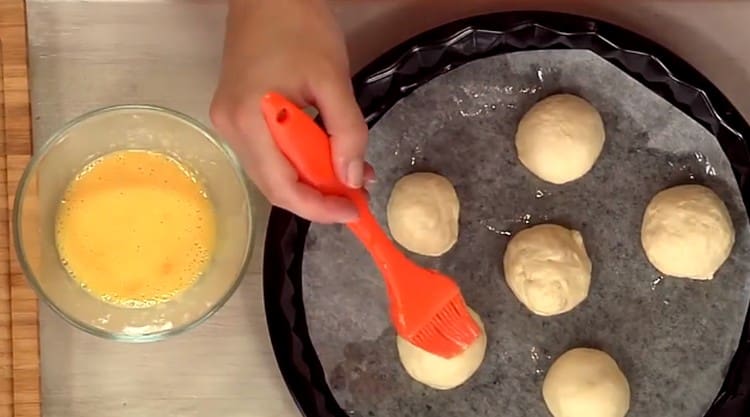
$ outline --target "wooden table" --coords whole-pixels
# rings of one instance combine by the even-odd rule
[[[30,157],[32,150],[30,124],[25,13],[24,0],[0,0],[0,123],[0,211],[3,227],[0,231],[0,255],[2,262],[0,269],[0,417],[40,417],[40,387],[37,301],[33,292],[26,283],[12,249],[10,227],[10,209],[13,203],[13,197],[22,172]]]

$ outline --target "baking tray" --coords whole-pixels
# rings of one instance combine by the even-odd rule
[[[25,4],[24,0],[0,0],[0,197],[3,228],[0,232],[0,250],[2,254],[2,266],[0,270],[0,415],[11,417],[36,417],[41,416],[39,358],[38,314],[36,295],[27,284],[21,271],[11,244],[10,220],[14,194],[23,171],[30,157],[32,148],[27,62],[27,50]]]
[[[362,70],[354,79],[355,91],[364,115],[371,127],[393,105],[416,88],[437,76],[476,59],[509,52],[548,49],[588,49],[619,68],[687,114],[715,135],[730,162],[747,209],[749,193],[746,179],[750,160],[743,136],[748,135],[748,125],[726,99],[712,84],[686,63],[665,49],[644,38],[604,22],[563,14],[535,12],[514,12],[476,17],[447,25],[421,35],[395,48]],[[264,269],[264,296],[268,323],[275,354],[283,376],[301,411],[308,416],[346,416],[332,395],[308,333],[301,291],[302,252],[309,223],[276,207],[272,212],[267,236]],[[750,345],[749,325],[747,319],[739,348],[732,362],[722,389],[706,415],[712,417],[745,417],[750,411],[750,361],[747,356]]]

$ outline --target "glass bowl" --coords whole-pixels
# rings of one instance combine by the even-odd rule
[[[144,342],[162,339],[193,327],[205,320],[220,308],[236,290],[248,266],[254,239],[253,214],[250,186],[242,168],[233,152],[206,128],[192,118],[169,109],[145,105],[118,105],[97,110],[77,118],[62,128],[33,156],[22,177],[15,198],[12,228],[16,253],[25,276],[40,298],[62,317],[76,327],[97,336],[126,342]],[[206,193],[213,205],[216,221],[216,242],[212,258],[195,283],[166,301],[145,307],[135,308],[109,303],[94,295],[69,276],[58,253],[55,235],[55,218],[67,187],[85,165],[106,154],[129,149],[159,152],[178,160],[193,172],[197,180],[203,183]],[[137,262],[137,259],[123,259],[123,262]]]

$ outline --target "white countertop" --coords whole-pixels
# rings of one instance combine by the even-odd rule
[[[237,293],[221,311],[196,330],[161,343],[130,346],[98,339],[71,328],[45,308],[40,312],[42,348],[42,392],[44,417],[106,417],[145,416],[182,417],[299,416],[277,369],[268,338],[262,301],[260,237],[250,271]],[[126,102],[145,102],[164,105],[208,121],[207,110],[217,74],[222,41],[225,6],[220,0],[122,0],[118,1],[28,0],[32,102],[36,146],[69,119],[95,107]],[[723,90],[746,117],[750,116],[750,95],[744,93],[750,83],[750,29],[746,23],[750,15],[750,2],[712,0],[700,1],[680,0],[619,2],[589,1],[389,0],[368,1],[342,0],[333,2],[349,40],[354,70],[399,41],[438,24],[481,12],[512,9],[520,3],[524,8],[566,11],[602,18],[643,34],[663,44],[693,64]],[[267,206],[261,208],[260,228],[264,228]]]

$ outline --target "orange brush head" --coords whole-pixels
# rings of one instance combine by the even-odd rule
[[[466,350],[481,334],[480,328],[469,312],[460,292],[456,297],[445,306],[433,319],[430,323],[420,329],[409,342],[413,344],[444,358],[450,358]]]

